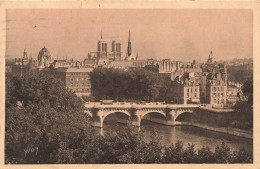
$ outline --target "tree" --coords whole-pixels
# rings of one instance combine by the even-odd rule
[[[216,147],[215,150],[214,157],[215,155],[216,163],[229,163],[231,160],[231,152],[229,147],[225,145],[225,144],[223,141],[221,145]]]
[[[91,135],[89,128],[89,120],[87,115],[83,113],[83,102],[73,93],[67,90],[61,81],[55,79],[52,75],[41,72],[28,72],[21,77],[15,75],[7,77],[6,89],[8,94],[6,108],[6,138],[5,143],[6,159],[6,163],[54,163],[61,162],[63,158],[60,153],[69,150],[74,152],[75,151],[83,148],[81,143],[83,139]],[[17,106],[18,101],[23,103],[22,106]],[[74,156],[70,158],[76,158]]]
[[[253,102],[253,78],[250,78],[246,80],[242,87],[242,91],[244,95],[248,98],[248,104],[249,102],[252,106]]]
[[[97,100],[104,99],[111,99],[119,101],[131,100],[148,101],[152,101],[156,100],[163,85],[162,79],[157,75],[159,74],[154,72],[141,69],[131,69],[126,71],[118,69],[113,69],[97,68],[99,69],[94,69],[92,73],[90,74],[91,78],[92,88],[93,95]]]
[[[198,163],[213,163],[217,160],[216,159],[213,152],[211,151],[210,150],[208,146],[206,147],[202,147],[202,148],[198,150]]]

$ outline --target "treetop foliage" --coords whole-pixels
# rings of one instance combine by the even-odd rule
[[[156,100],[159,95],[160,90],[163,86],[163,80],[159,77],[157,73],[150,71],[142,69],[136,69],[124,70],[109,68],[110,69],[102,68],[98,68],[93,70],[90,75],[91,77],[91,88],[93,95],[97,100],[106,99],[111,99],[119,101],[133,100],[148,101],[152,101]]]

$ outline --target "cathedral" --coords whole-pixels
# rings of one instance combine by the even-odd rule
[[[95,64],[101,66],[105,66],[111,64],[112,62],[123,61],[130,61],[137,60],[138,56],[136,54],[136,56],[132,53],[132,49],[130,37],[130,31],[129,29],[129,33],[128,42],[127,51],[125,55],[122,54],[122,46],[120,41],[114,39],[109,43],[107,40],[103,39],[102,32],[101,33],[101,37],[97,44],[97,52],[90,52],[87,59],[85,59],[85,62],[87,62],[91,60],[95,60]]]

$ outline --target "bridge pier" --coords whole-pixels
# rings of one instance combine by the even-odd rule
[[[92,126],[96,127],[103,128],[103,124],[104,116],[98,116],[95,118],[93,118]]]
[[[140,127],[141,123],[140,125],[141,121],[141,116],[139,115],[134,115],[132,116],[131,116],[130,120],[133,125],[137,127]]]

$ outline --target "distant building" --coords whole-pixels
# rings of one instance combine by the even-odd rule
[[[91,91],[90,72],[94,69],[90,68],[56,68],[58,69],[54,69],[53,72],[56,78],[57,78],[64,82],[64,84],[66,87],[68,89],[74,92],[78,96],[87,96],[91,95]]]
[[[113,67],[114,64],[116,66],[113,68],[120,68],[129,67],[125,65],[132,65],[128,62],[130,61],[137,61],[138,59],[138,54],[134,55],[132,52],[132,49],[130,37],[130,32],[129,30],[129,34],[127,50],[125,58],[122,58],[122,46],[120,41],[118,40],[113,39],[110,46],[108,41],[103,39],[101,31],[101,38],[98,42],[97,52],[91,52],[88,54],[88,58],[84,59],[83,65],[88,67],[92,66],[93,67]],[[140,64],[136,62],[135,62],[133,64]],[[145,65],[141,66],[144,67]]]
[[[200,88],[199,83],[191,81],[190,81],[186,79],[185,81],[174,81],[174,85],[172,87],[173,99],[173,103],[178,104],[191,104],[200,103]]]
[[[206,103],[214,105],[222,105],[226,104],[227,98],[227,86],[224,81],[220,80],[210,80],[207,82],[206,89]]]
[[[227,103],[227,72],[226,65],[222,64],[218,64],[217,62],[213,62],[214,58],[212,57],[213,55],[211,50],[208,60],[206,64],[201,65],[202,73],[200,86],[201,88],[201,102],[207,104],[218,105],[225,106],[223,105]]]
[[[22,58],[15,58],[15,60],[13,64],[11,66],[9,62],[9,71],[22,76],[23,74],[31,69],[36,69],[38,66],[38,62],[37,60],[33,60],[31,57],[29,60],[28,55],[26,49],[24,49],[23,56]]]
[[[112,50],[110,54],[110,58],[116,61],[121,60],[121,43],[118,41],[113,40],[112,45]]]
[[[159,64],[159,73],[171,73],[173,68],[173,64],[170,59],[164,59],[160,61]]]
[[[38,58],[38,69],[40,70],[46,67],[49,67],[50,66],[52,62],[52,58],[50,53],[46,47],[45,46],[39,51]]]
[[[139,54],[135,55],[132,53],[132,49],[130,37],[130,29],[129,31],[129,35],[128,42],[127,51],[126,55],[125,60],[137,60],[138,59],[138,55]]]

